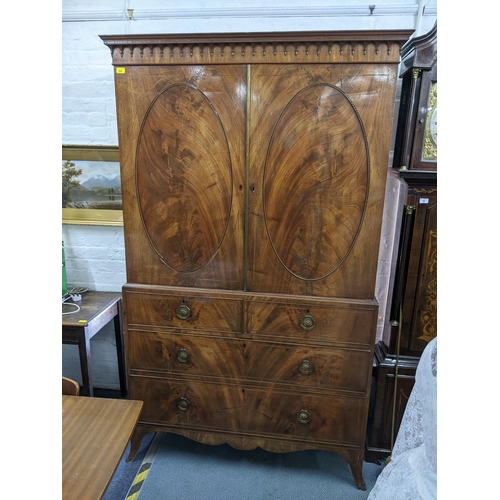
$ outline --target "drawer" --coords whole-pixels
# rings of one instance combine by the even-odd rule
[[[210,383],[132,376],[130,380],[130,398],[144,401],[140,421],[144,423],[164,425],[169,427],[198,430],[212,430],[275,437],[283,439],[327,442],[360,446],[359,435],[364,439],[363,423],[365,402],[365,398],[345,398],[321,395],[293,393],[242,385],[223,385]]]
[[[250,301],[248,305],[247,329],[250,334],[280,339],[286,341],[296,339],[304,339],[325,342],[345,342],[370,346],[375,336],[378,306],[361,306],[344,307],[337,305],[330,306],[310,304],[303,306],[296,304],[273,303],[261,301]]]
[[[128,326],[141,325],[179,329],[198,329],[207,331],[230,332],[237,333],[241,332],[242,322],[242,300],[237,298],[224,298],[176,292],[169,294],[164,294],[149,292],[142,292],[124,291],[124,309]]]
[[[183,334],[182,335],[129,329],[127,349],[130,370],[154,371],[172,374],[207,377],[218,377],[224,381],[231,379],[286,384],[298,387],[313,387],[366,393],[372,365],[369,351],[335,348],[288,345],[240,339],[231,339]]]

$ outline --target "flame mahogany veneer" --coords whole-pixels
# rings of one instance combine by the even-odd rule
[[[378,303],[374,299],[378,252],[400,50],[411,31],[345,31],[327,32],[101,36],[111,51],[115,80],[123,201],[127,278],[123,291],[130,398],[144,401],[143,411],[132,441],[130,460],[134,457],[144,436],[153,431],[174,432],[208,444],[227,443],[242,450],[260,447],[276,453],[318,448],[338,453],[349,463],[357,487],[365,490],[362,469]]]

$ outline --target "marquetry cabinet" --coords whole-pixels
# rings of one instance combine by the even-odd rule
[[[154,431],[174,432],[207,444],[227,443],[242,450],[260,447],[276,453],[320,448],[340,454],[349,464],[358,488],[364,489],[362,467],[378,306],[374,296],[378,251],[400,49],[409,36],[410,31],[266,33],[171,35],[112,35],[100,37],[111,50],[115,80],[123,201],[127,278],[123,291],[130,398],[144,400],[144,408],[133,438],[129,460],[134,456],[144,435]]]

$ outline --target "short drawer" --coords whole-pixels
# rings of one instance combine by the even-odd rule
[[[241,299],[222,298],[200,295],[183,294],[179,293],[166,294],[126,291],[124,295],[124,308],[128,326],[141,325],[180,329],[199,329],[207,331],[232,332],[237,333],[241,331],[242,325],[242,303]]]
[[[210,383],[162,379],[133,376],[130,379],[130,398],[145,401],[140,422],[197,430],[212,430],[275,437],[281,437],[285,439],[314,441],[361,446],[358,436],[364,436],[363,429],[365,398],[347,398],[296,393],[241,385],[224,385]]]
[[[277,344],[272,342],[264,342],[241,339],[231,339],[194,335],[144,331],[129,329],[127,349],[130,370],[154,371],[181,375],[218,377],[225,381],[230,379],[285,384],[296,387],[310,387],[366,393],[371,370],[371,358],[369,350],[362,350]]]
[[[248,303],[248,311],[247,326],[249,334],[284,339],[304,339],[319,341],[345,342],[370,346],[375,336],[377,316],[377,306],[372,307],[309,305],[274,303],[255,300]]]

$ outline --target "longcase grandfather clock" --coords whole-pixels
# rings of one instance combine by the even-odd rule
[[[378,459],[390,454],[410,394],[414,384],[415,373],[421,354],[430,340],[437,336],[437,23],[432,30],[407,42],[402,49],[400,76],[402,80],[401,97],[394,152],[393,168],[409,192],[401,216],[401,228],[393,295],[389,304],[391,325],[390,340],[387,345],[381,342],[375,348],[376,363],[374,369],[375,389],[373,394],[367,438],[367,456],[371,459]]]
[[[101,36],[112,55],[115,77],[123,202],[127,280],[123,288],[129,392],[131,398],[145,401],[142,414],[132,439],[130,461],[144,436],[155,431],[173,432],[207,444],[227,443],[239,449],[263,448],[276,453],[318,448],[340,454],[349,464],[357,487],[365,490],[362,470],[378,305],[374,297],[378,252],[400,50],[412,31],[324,32]]]

